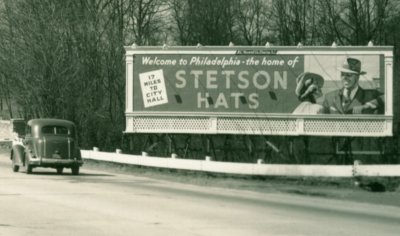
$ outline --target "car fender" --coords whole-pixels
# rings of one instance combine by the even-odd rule
[[[20,165],[24,163],[24,155],[25,149],[23,145],[19,144],[13,144],[12,148],[11,153],[10,159],[15,158],[15,164],[16,162],[19,166]]]

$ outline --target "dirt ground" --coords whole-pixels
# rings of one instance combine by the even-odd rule
[[[361,179],[347,178],[295,177],[277,177],[255,176],[244,176],[197,172],[144,167],[128,165],[86,160],[84,166],[86,168],[104,170],[113,172],[161,179],[171,181],[195,185],[215,187],[235,189],[268,193],[273,192],[282,192],[290,194],[295,194],[328,198],[340,199],[348,201],[361,202],[386,205],[400,206],[400,178],[363,178]]]

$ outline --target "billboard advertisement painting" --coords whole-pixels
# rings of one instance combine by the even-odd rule
[[[207,113],[243,113],[256,116],[260,114],[307,115],[350,114],[384,114],[384,97],[385,85],[384,56],[379,54],[351,54],[345,53],[337,55],[311,54],[222,54],[199,54],[158,53],[153,54],[133,54],[133,112]]]

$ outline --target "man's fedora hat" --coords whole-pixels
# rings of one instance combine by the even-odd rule
[[[296,85],[296,87],[295,94],[300,98],[302,98],[313,92],[317,89],[321,89],[322,88],[324,84],[324,80],[322,76],[318,74],[309,72],[305,72],[301,74],[296,78],[297,87]]]
[[[344,62],[342,66],[337,68],[338,70],[342,72],[355,74],[362,75],[367,73],[363,71],[361,71],[361,61],[357,59],[353,58],[347,58]]]

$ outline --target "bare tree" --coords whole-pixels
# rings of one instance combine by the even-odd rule
[[[276,26],[275,31],[278,32],[280,44],[283,45],[294,45],[300,42],[306,43],[307,39],[307,32],[308,28],[307,19],[307,13],[310,6],[310,1],[308,0],[297,1],[293,0],[286,1],[282,0],[272,1],[272,6],[273,18]]]
[[[168,3],[169,9],[170,7],[172,21],[174,24],[173,28],[175,28],[176,35],[175,37],[178,45],[188,45],[191,41],[192,33],[190,29],[190,21],[186,21],[190,17],[190,13],[188,9],[189,6],[187,1],[177,0],[170,0]]]
[[[233,7],[235,1],[225,0],[220,0],[216,1],[210,0],[182,0],[184,1],[169,0],[169,6],[172,12],[172,16],[178,36],[179,43],[183,45],[195,45],[199,43],[206,45],[227,45],[231,41],[235,41],[234,28],[234,18],[235,10]]]
[[[89,147],[96,145],[113,149],[120,141],[124,126],[125,92],[125,79],[124,46],[134,42],[140,45],[158,45],[168,42],[181,45],[228,45],[232,40],[235,44],[262,45],[268,41],[281,45],[295,45],[300,42],[307,45],[329,45],[334,41],[341,45],[365,45],[371,40],[376,44],[395,45],[395,61],[399,60],[400,5],[399,1],[379,0],[197,0],[83,0],[71,1],[49,0],[0,0],[0,92],[8,108],[10,117],[16,116],[18,112],[26,118],[37,117],[56,117],[74,120],[78,124],[83,145]],[[18,108],[12,106],[17,103]],[[395,76],[399,76],[395,70]]]
[[[237,4],[237,27],[239,32],[239,36],[243,37],[246,44],[249,45],[260,45],[264,44],[268,41],[272,41],[269,35],[269,25],[270,13],[271,1],[253,0],[239,0]]]
[[[166,7],[162,0],[127,0],[127,8],[128,26],[128,30],[131,30],[133,33],[133,40],[136,44],[141,45],[148,45],[155,44],[159,36],[158,34],[160,28],[162,12],[166,9]]]
[[[327,29],[324,34],[334,33],[330,36],[333,37],[342,45],[366,45],[370,40],[379,42],[383,41],[385,21],[388,15],[389,0],[335,0],[337,1],[319,0],[320,11],[320,22],[323,29]]]

